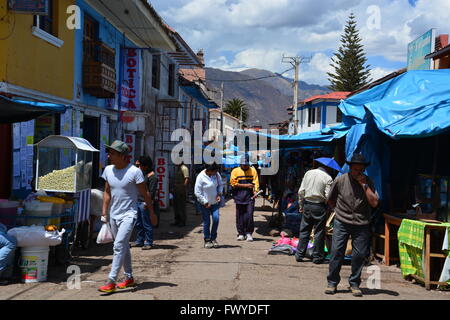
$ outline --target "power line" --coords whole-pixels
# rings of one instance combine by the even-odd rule
[[[221,79],[212,79],[204,77],[201,76],[197,74],[195,69],[189,69],[187,70],[192,70],[195,75],[200,79],[205,81],[209,81],[228,82],[240,82],[255,81],[268,78],[280,77],[283,74],[294,69],[295,68],[291,68],[286,70],[281,73],[276,73],[273,75],[260,77],[256,78],[244,79],[237,79],[233,80],[227,79],[229,80]]]

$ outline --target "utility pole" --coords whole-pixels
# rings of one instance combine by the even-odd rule
[[[221,128],[220,130],[223,137],[224,135],[224,130],[223,132],[224,123],[223,106],[224,100],[224,84],[225,83],[221,82]]]
[[[299,90],[298,86],[299,78],[299,68],[301,63],[305,62],[309,62],[311,58],[307,57],[301,57],[297,56],[293,57],[285,57],[283,54],[282,63],[290,63],[294,68],[294,73],[295,73],[293,86],[294,90],[293,104],[294,118],[294,134],[297,134],[299,130],[298,124],[299,122],[297,109],[298,105],[298,96]],[[303,124],[303,110],[301,110],[301,124]]]
[[[244,106],[241,106],[240,111],[240,128],[242,131],[242,121],[243,123],[242,118],[242,110]]]

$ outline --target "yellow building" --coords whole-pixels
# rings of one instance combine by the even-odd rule
[[[30,13],[21,13],[13,12],[8,6],[8,0],[0,0],[0,93],[5,93],[15,96],[26,97],[35,100],[57,103],[63,103],[73,100],[74,66],[74,58],[75,32],[67,27],[66,22],[70,15],[66,13],[68,6],[75,4],[74,0],[49,0],[49,16],[37,16]]]

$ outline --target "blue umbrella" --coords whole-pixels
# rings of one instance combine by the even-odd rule
[[[323,157],[321,158],[313,159],[316,161],[324,165],[340,172],[342,169],[336,161],[332,158]]]

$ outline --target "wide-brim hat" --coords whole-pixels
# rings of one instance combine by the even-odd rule
[[[116,151],[122,154],[126,154],[125,155],[129,153],[129,149],[128,145],[124,142],[119,140],[115,140],[111,145],[105,145],[106,149],[111,149]]]
[[[361,154],[359,154],[355,153],[349,161],[347,159],[346,163],[349,165],[354,164],[362,164],[366,166],[366,167],[370,165],[370,162],[366,160],[364,156]]]

